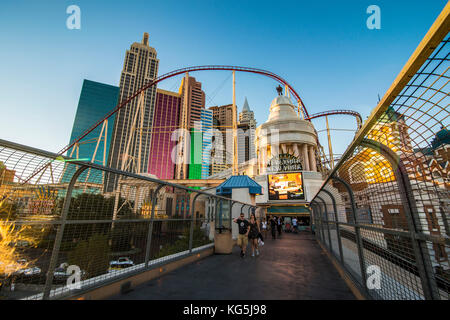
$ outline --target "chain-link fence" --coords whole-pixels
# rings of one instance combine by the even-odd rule
[[[66,297],[122,279],[213,246],[215,229],[231,228],[230,208],[234,204],[244,206],[244,204],[215,195],[215,189],[202,190],[169,183],[147,176],[118,171],[88,162],[78,161],[6,141],[0,139],[0,299],[50,299]],[[113,192],[107,192],[105,186],[108,180],[116,182]]]
[[[449,299],[450,275],[449,263],[450,245],[448,220],[450,187],[450,137],[448,129],[449,117],[449,59],[450,49],[448,33],[449,29],[449,6],[448,4],[383,99],[358,133],[342,158],[330,174],[311,204],[318,239],[337,259],[367,297],[375,299]]]

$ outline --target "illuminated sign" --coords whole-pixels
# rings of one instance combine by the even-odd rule
[[[59,156],[54,159],[55,161],[68,162],[85,161],[90,161],[90,159],[88,158],[72,159],[65,159],[61,156]]]
[[[301,161],[299,158],[294,156],[295,155],[283,153],[278,155],[271,158],[267,165],[267,172],[275,173],[284,172],[290,172],[299,171],[303,170],[302,166]]]
[[[269,200],[305,200],[304,188],[303,187],[302,172],[297,172],[295,173],[290,173],[276,174],[268,175],[268,180]]]
[[[53,214],[54,208],[56,207],[57,201],[58,191],[54,189],[47,187],[39,186],[34,192],[35,198],[29,200],[28,204],[28,208],[31,213],[37,215],[49,215]]]

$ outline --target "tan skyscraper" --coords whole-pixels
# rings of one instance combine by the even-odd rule
[[[233,104],[228,105],[208,107],[210,108],[208,109],[213,111],[213,117],[217,120],[219,124],[217,128],[221,132],[222,138],[222,144],[213,141],[211,153],[215,154],[211,158],[211,174],[214,174],[224,170],[230,168],[232,164],[233,154],[233,136],[232,132],[233,124]],[[216,135],[214,135],[214,140],[216,139]]]
[[[182,80],[179,90],[179,94],[181,97],[181,104],[180,127],[187,134],[179,137],[179,147],[177,151],[176,179],[188,179],[189,173],[190,151],[190,146],[189,142],[191,129],[193,129],[195,124],[201,125],[201,112],[205,107],[205,94],[201,87],[201,82],[197,82],[195,78],[187,74]]]
[[[153,116],[156,98],[156,86],[153,86],[137,97],[117,112],[115,119],[108,161],[108,166],[122,170],[138,173],[147,172],[149,155],[151,143],[151,131],[153,120]],[[157,77],[159,61],[157,58],[157,53],[155,49],[149,46],[149,34],[145,32],[141,43],[136,42],[131,45],[130,49],[126,51],[123,68],[120,81],[120,87],[119,102],[123,102],[136,91],[143,86],[151,82]],[[106,189],[108,192],[113,190],[116,184],[115,177],[106,178]]]
[[[196,121],[201,121],[201,110],[205,108],[205,93],[203,92],[201,82],[196,81],[194,77],[185,76],[182,80],[179,90],[179,94],[181,95],[183,104],[182,109],[182,113],[185,113],[185,117],[188,121],[188,126],[192,127]]]

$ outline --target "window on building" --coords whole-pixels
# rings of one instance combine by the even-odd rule
[[[435,260],[438,262],[446,261],[447,259],[447,254],[445,248],[445,246],[441,244],[434,243],[433,246],[433,247],[435,254]]]
[[[424,206],[424,211],[425,211],[429,227],[429,229],[431,232],[435,231],[439,231],[439,226],[435,211],[434,206],[430,206],[432,205],[428,206]]]
[[[172,216],[172,205],[173,199],[171,198],[167,198],[166,201],[166,215],[170,216],[168,217]]]

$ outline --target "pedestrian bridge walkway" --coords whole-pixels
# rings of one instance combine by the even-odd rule
[[[317,233],[283,234],[282,239],[268,239],[259,257],[240,259],[237,246],[231,255],[211,255],[218,230],[230,229],[231,219],[241,213],[262,218],[268,214],[267,209],[283,203],[267,201],[244,202],[217,194],[215,188],[191,188],[200,181],[184,185],[157,179],[148,175],[125,171],[70,157],[0,139],[0,299],[92,299],[105,297],[115,299],[356,299],[339,273],[343,272],[367,299],[450,300],[450,233],[448,215],[450,208],[450,155],[449,106],[450,2],[438,17],[392,84],[369,115],[337,163],[316,155],[324,180],[321,186],[306,187],[307,203],[311,225]],[[128,293],[115,296],[119,291]],[[219,182],[210,180],[212,186]]]
[[[120,294],[110,298],[115,300],[130,299],[140,299],[145,300],[162,299],[166,300],[203,299],[213,300],[230,299],[234,300],[245,299],[255,300],[266,299],[294,300],[301,299],[356,299],[349,288],[319,245],[314,236],[309,233],[291,234],[283,233],[281,238],[273,240],[268,236],[259,257],[251,257],[251,249],[248,245],[249,253],[244,259],[239,257],[240,247],[235,246],[231,255],[213,255],[140,285],[130,292],[125,294]]]

